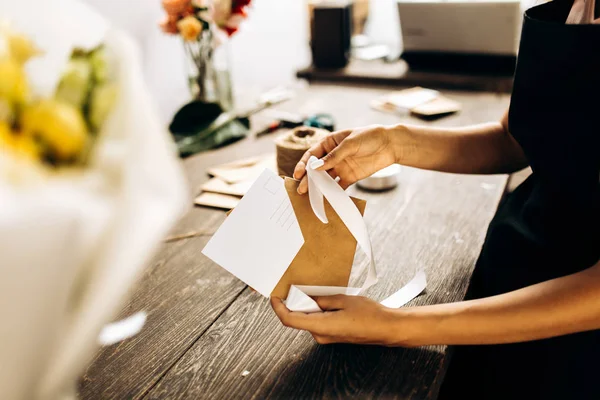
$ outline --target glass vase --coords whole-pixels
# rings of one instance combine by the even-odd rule
[[[184,42],[186,52],[188,68],[188,79],[190,91],[194,100],[209,103],[218,104],[224,112],[233,109],[234,105],[231,81],[230,64],[230,45],[229,40],[219,39],[217,42],[212,31],[208,30],[200,34],[196,41],[188,41]]]

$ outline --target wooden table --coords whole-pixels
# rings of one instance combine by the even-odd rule
[[[341,345],[319,346],[309,334],[282,327],[266,300],[201,254],[201,250],[226,216],[223,211],[198,207],[191,209],[171,233],[204,232],[201,236],[164,244],[141,278],[121,316],[144,310],[149,313],[147,325],[135,338],[101,349],[81,379],[80,394],[83,399],[238,399],[373,398],[432,399],[436,397],[449,362],[451,349],[445,346],[410,349]],[[429,281],[426,293],[411,302],[410,306],[463,300],[489,222],[496,209],[507,182],[507,176],[461,176],[404,168],[398,189],[383,193],[367,193],[351,187],[352,194],[368,201],[365,219],[370,230],[381,280],[368,294],[374,299],[381,300],[407,282],[418,268],[425,269]],[[316,85],[279,108],[302,113],[331,112],[337,120],[339,128],[378,123],[419,122],[411,118],[384,114],[369,109],[369,101],[386,90]],[[220,150],[204,153],[186,160],[184,164],[193,194],[207,178],[205,170],[212,165],[273,151],[272,138],[247,139]],[[499,94],[448,92],[448,96],[463,103],[464,109],[460,114],[433,122],[438,125],[454,126],[497,119],[508,104],[508,96]],[[355,265],[365,263],[359,251]]]

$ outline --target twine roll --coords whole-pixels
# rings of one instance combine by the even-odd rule
[[[305,152],[311,147],[316,144],[330,133],[329,131],[317,128],[301,126],[293,129],[280,135],[275,139],[277,164],[279,175],[293,177],[293,173],[296,165],[300,160]]]

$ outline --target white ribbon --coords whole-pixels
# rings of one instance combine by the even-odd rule
[[[309,191],[309,198],[312,209],[319,220],[324,223],[328,223],[324,205],[325,197],[356,240],[359,246],[369,259],[369,264],[365,281],[360,288],[344,287],[309,286],[300,286],[292,285],[286,300],[286,306],[292,311],[309,313],[322,311],[311,296],[327,296],[339,294],[352,295],[360,295],[378,281],[375,262],[367,227],[361,214],[348,195],[327,172],[314,169],[310,166],[317,160],[313,155],[307,163],[307,172]],[[426,278],[423,271],[418,271],[414,278],[402,288],[382,302],[385,307],[397,308],[402,306],[421,293],[426,288]]]
[[[327,172],[316,170],[310,167],[311,163],[318,160],[313,156],[309,159],[307,171],[309,190],[309,198],[314,214],[324,223],[329,223],[325,213],[324,198],[326,198],[334,210],[357,241],[360,247],[367,256],[369,260],[369,266],[366,279],[361,288],[361,293],[376,283],[378,279],[376,269],[371,243],[368,233],[367,227],[361,214],[346,192],[343,190]]]

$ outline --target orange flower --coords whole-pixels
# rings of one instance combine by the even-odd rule
[[[181,13],[181,16],[184,18],[188,16],[192,16],[195,15],[194,7],[190,5],[188,8]]]
[[[160,28],[166,33],[171,34],[175,34],[179,33],[177,25],[177,19],[169,16],[164,19],[160,24]]]
[[[202,24],[193,16],[188,16],[177,22],[177,27],[180,33],[184,40],[188,41],[192,41],[196,40],[201,32],[202,32],[203,28]]]
[[[187,10],[191,4],[189,0],[162,0],[163,7],[168,14],[172,16],[175,16]]]

